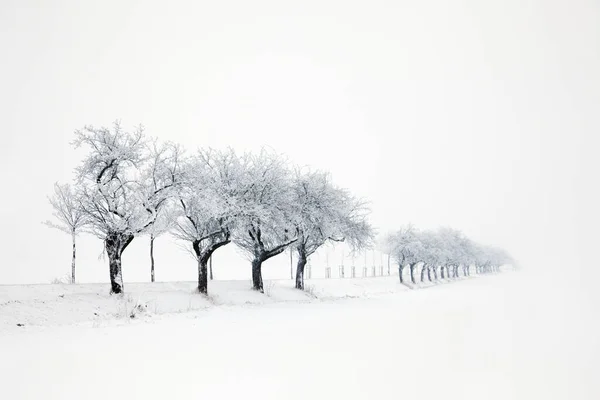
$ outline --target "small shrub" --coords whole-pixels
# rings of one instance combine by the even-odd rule
[[[267,281],[263,288],[264,294],[269,297],[271,296],[272,290],[275,285],[274,284],[272,281]]]
[[[309,296],[313,298],[317,298],[315,287],[312,285],[305,285],[304,290]]]
[[[71,280],[71,278],[68,274],[62,275],[64,276],[54,278],[51,282],[51,284],[70,284]]]
[[[147,312],[148,304],[141,301],[140,297],[136,302],[131,295],[127,294],[128,295],[121,296],[117,298],[117,317],[122,318],[129,317],[127,318],[133,319],[137,317],[141,314]]]
[[[138,315],[145,312],[147,309],[147,305],[145,304],[136,304],[131,310],[129,314],[129,318],[134,319]]]

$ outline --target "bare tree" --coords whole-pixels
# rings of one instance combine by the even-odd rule
[[[150,259],[150,272],[151,282],[155,282],[155,258],[154,256],[155,240],[172,229],[174,222],[174,212],[173,207],[168,207],[166,206],[156,211],[156,220],[146,231],[150,240],[150,247],[149,251]]]
[[[237,219],[238,223],[234,233],[234,242],[251,258],[253,288],[264,293],[262,274],[262,263],[281,253],[298,239],[298,233],[294,224],[293,190],[291,184],[291,175],[285,159],[279,155],[263,149],[260,153],[248,156],[247,171],[244,188],[239,203],[241,207]]]
[[[132,132],[127,132],[122,129],[119,123],[115,122],[112,129],[87,126],[76,132],[75,147],[87,146],[90,151],[78,169],[78,186],[80,190],[80,206],[90,223],[91,231],[104,242],[104,247],[109,259],[109,269],[112,293],[122,293],[123,289],[121,258],[123,252],[137,235],[145,232],[156,220],[159,211],[165,204],[179,180],[179,147],[169,143],[164,145],[165,152],[153,146],[148,146],[141,127]]]
[[[353,251],[359,251],[371,244],[373,237],[373,230],[366,218],[369,211],[364,202],[354,198],[347,191],[334,187],[331,183],[327,174],[320,172],[308,172],[304,173],[297,171],[293,186],[294,192],[294,220],[299,239],[295,244],[298,256],[295,288],[304,290],[304,269],[309,257],[325,244],[330,241],[347,243]]]
[[[184,183],[178,192],[177,202],[179,206],[173,235],[177,238],[191,243],[194,254],[198,264],[198,291],[204,294],[208,293],[208,281],[207,264],[217,249],[230,243],[232,230],[238,217],[242,212],[240,200],[245,190],[244,182],[247,172],[247,159],[238,157],[231,149],[224,151],[208,150],[199,150],[197,155],[186,163]]]
[[[72,242],[71,284],[76,283],[76,236],[80,231],[88,222],[85,214],[81,209],[76,194],[68,184],[61,185],[55,182],[54,189],[54,193],[48,200],[53,208],[53,214],[55,221],[45,221],[44,224],[52,228],[54,228],[71,235]]]
[[[156,217],[154,222],[144,231],[150,237],[150,268],[151,282],[155,282],[155,262],[154,251],[156,239],[172,229],[174,221],[174,212],[172,204],[151,201],[153,194],[157,192],[164,183],[164,176],[165,171],[161,170],[165,162],[178,167],[182,161],[183,150],[179,146],[172,143],[160,143],[154,139],[149,145],[149,152],[152,159],[147,175],[147,181],[144,186],[146,190],[146,202],[147,206]],[[173,176],[173,181],[176,181],[177,177]]]

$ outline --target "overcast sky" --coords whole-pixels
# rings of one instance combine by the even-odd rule
[[[578,276],[593,267],[583,255],[598,245],[597,221],[600,117],[600,4],[596,1],[329,1],[169,1],[1,1],[0,6],[0,106],[2,193],[0,197],[1,233],[0,283],[47,282],[70,271],[70,238],[40,224],[52,214],[46,199],[55,181],[69,182],[81,155],[70,147],[73,131],[87,124],[108,125],[118,118],[127,127],[142,123],[150,136],[177,141],[191,149],[201,146],[231,146],[239,150],[271,146],[297,163],[331,171],[334,181],[371,200],[373,223],[382,233],[409,222],[425,229],[445,225],[460,229],[475,240],[507,248],[525,268],[543,268],[565,261]],[[195,280],[196,264],[167,237],[157,240],[157,280]],[[103,246],[98,239],[82,236],[78,272],[80,281],[108,282],[108,262],[98,259]],[[147,238],[137,238],[124,255],[124,282],[149,280]],[[250,278],[250,268],[230,245],[214,255],[218,277]],[[266,277],[287,276],[285,255],[265,267]]]

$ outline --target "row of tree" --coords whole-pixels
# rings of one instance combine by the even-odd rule
[[[411,225],[407,225],[395,232],[387,235],[384,239],[382,246],[398,266],[400,283],[404,283],[404,273],[408,269],[411,283],[417,284],[417,275],[420,273],[419,282],[431,281],[441,279],[454,279],[463,276],[470,276],[473,271],[478,274],[482,273],[499,272],[501,266],[509,264],[515,266],[514,262],[510,255],[504,250],[499,248],[481,245],[473,241],[457,230],[449,228],[441,228],[435,231],[426,230],[420,231]]]
[[[74,185],[55,185],[55,193],[49,200],[53,207],[55,220],[46,224],[69,233],[73,238],[72,281],[75,282],[76,237],[79,232],[92,233],[103,241],[109,264],[111,293],[123,293],[122,254],[135,237],[145,234],[150,235],[151,260],[155,236],[168,232],[190,245],[197,260],[198,276],[198,289],[202,294],[208,291],[207,264],[212,254],[223,246],[234,243],[247,255],[251,262],[253,288],[263,292],[262,263],[291,247],[297,252],[296,288],[304,289],[304,268],[310,256],[329,241],[345,241],[356,251],[371,245],[374,231],[367,220],[369,211],[364,202],[332,183],[328,174],[292,166],[284,157],[268,150],[252,153],[237,154],[232,150],[200,149],[189,155],[179,145],[147,138],[141,128],[126,132],[117,121],[112,128],[86,126],[75,133],[74,147],[86,147],[88,152],[77,169]],[[153,262],[150,275],[154,279]]]

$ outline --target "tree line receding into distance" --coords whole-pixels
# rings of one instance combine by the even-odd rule
[[[108,258],[111,293],[123,293],[122,254],[136,237],[147,234],[150,238],[151,281],[154,282],[154,239],[167,232],[190,246],[197,261],[199,293],[208,294],[208,263],[213,253],[222,247],[233,243],[247,255],[250,262],[253,289],[263,292],[262,263],[290,248],[298,257],[294,287],[304,290],[304,271],[310,257],[320,248],[330,242],[345,242],[354,252],[373,247],[376,233],[368,220],[370,211],[366,202],[332,183],[329,173],[293,166],[284,156],[267,149],[239,154],[230,148],[222,150],[206,148],[187,153],[180,145],[147,137],[142,126],[128,132],[116,121],[111,128],[87,126],[75,132],[74,148],[86,148],[87,153],[76,169],[73,184],[55,184],[54,193],[49,199],[54,211],[54,222],[45,222],[48,226],[62,230],[72,236],[71,282],[75,283],[76,236],[81,232],[90,233],[102,240]],[[417,230],[409,225],[383,238],[381,248],[398,264],[400,280],[404,284],[405,269],[410,271],[410,282],[417,284],[415,273],[420,268],[420,280],[457,277],[461,267],[463,276],[469,276],[472,267],[476,273],[499,271],[499,266],[513,262],[504,250],[477,245],[458,231],[446,228],[434,232]]]

